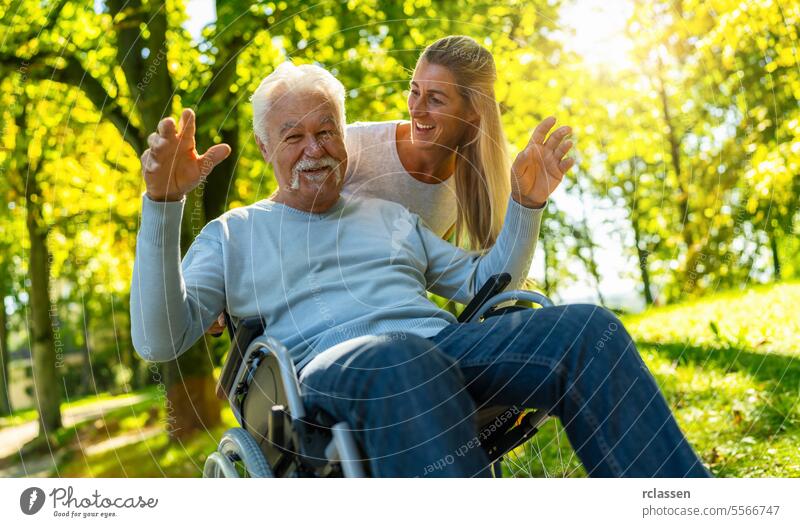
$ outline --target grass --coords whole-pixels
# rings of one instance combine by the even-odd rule
[[[727,291],[699,301],[650,310],[642,314],[624,318],[623,322],[636,341],[642,356],[661,387],[681,427],[704,462],[717,477],[800,477],[800,320],[795,307],[800,305],[800,282],[750,288],[747,292]],[[505,473],[536,476],[584,474],[559,425],[551,421],[532,443],[521,449],[505,464]]]
[[[75,442],[70,454],[59,466],[59,476],[65,477],[200,477],[206,457],[215,450],[224,431],[238,424],[229,409],[223,411],[223,426],[199,432],[186,439],[170,439],[165,429],[166,413],[164,408],[150,402],[148,406],[129,409],[118,416],[112,415],[102,426],[98,426],[87,434],[82,429]],[[131,434],[131,441],[118,447],[103,449],[99,452],[87,455],[86,445],[98,445],[98,438],[102,440]],[[141,440],[135,437],[140,433],[147,433],[148,438]],[[112,431],[106,429],[108,423],[118,423]]]
[[[69,409],[74,409],[102,402],[116,400],[138,394],[146,394],[155,393],[155,388],[151,389],[122,395],[103,392],[71,401],[61,403],[60,408],[62,414]],[[37,419],[37,409],[32,407],[30,408],[14,410],[9,416],[0,417],[0,428],[20,425]]]
[[[626,317],[622,320],[636,341],[642,356],[661,387],[684,432],[710,470],[719,477],[800,477],[800,360],[800,320],[793,308],[800,305],[800,283],[795,282],[722,293],[694,302],[654,309],[639,315]],[[199,432],[187,440],[170,440],[164,429],[165,415],[163,405],[155,397],[108,412],[104,419],[92,419],[60,432],[58,440],[66,453],[60,460],[57,474],[63,477],[200,477],[206,456],[214,451],[223,432],[236,424],[229,409],[224,411],[222,427]],[[551,419],[531,441],[506,458],[503,472],[509,476],[532,476],[581,477],[586,475],[558,422]],[[129,436],[131,441],[110,448],[108,439]],[[97,401],[96,396],[70,403],[70,407]],[[143,439],[136,436],[141,432],[153,434]]]

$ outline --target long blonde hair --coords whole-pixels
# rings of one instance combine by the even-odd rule
[[[458,90],[478,116],[479,120],[473,137],[465,145],[458,145],[454,176],[458,208],[455,227],[456,243],[477,250],[485,250],[493,245],[501,229],[510,193],[510,163],[508,155],[506,137],[502,126],[500,109],[495,97],[494,87],[497,77],[495,64],[491,53],[469,36],[453,35],[438,40],[427,47],[418,59],[417,68],[423,61],[445,67],[453,74]]]

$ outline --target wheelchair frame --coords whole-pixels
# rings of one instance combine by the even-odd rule
[[[229,315],[225,314],[231,345],[217,387],[217,396],[228,401],[240,426],[225,431],[216,451],[207,456],[202,477],[242,477],[241,472],[250,477],[322,476],[367,477],[369,473],[367,460],[361,453],[356,440],[347,423],[334,421],[331,417],[323,414],[309,416],[303,403],[302,392],[295,366],[285,345],[265,334],[266,322],[259,317],[245,319],[235,328]],[[539,409],[528,412],[497,406],[479,409],[476,417],[478,436],[482,447],[489,457],[496,477],[502,477],[501,464],[503,456],[528,441],[549,417],[547,409]],[[527,308],[516,305],[520,300],[546,307],[555,305],[545,296],[536,292],[520,290],[502,292],[510,282],[511,276],[504,273],[490,278],[458,317],[458,322],[475,322],[507,312]],[[247,393],[257,387],[271,404],[268,412],[254,400],[248,404]],[[502,420],[496,425],[500,417],[512,409],[523,414],[519,418]]]

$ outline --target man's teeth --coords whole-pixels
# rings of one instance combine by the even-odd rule
[[[317,184],[320,184],[327,179],[331,167],[322,167],[317,169],[308,169],[300,171],[304,178],[307,180]]]
[[[429,130],[434,128],[436,126],[434,125],[424,125],[418,122],[416,122],[416,127],[421,130]]]

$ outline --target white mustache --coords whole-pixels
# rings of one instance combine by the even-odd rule
[[[314,159],[304,158],[298,161],[292,168],[292,174],[291,189],[296,190],[300,188],[299,180],[301,172],[319,170],[325,168],[335,169],[339,164],[336,160],[329,156],[325,156],[319,159]],[[316,184],[321,184],[328,175],[316,176],[312,176],[303,174],[304,177]],[[336,169],[336,177],[338,184],[341,178],[340,170]]]
[[[326,156],[319,159],[314,159],[304,158],[298,161],[293,167],[293,171],[316,170],[323,168],[335,168],[337,164],[336,160],[329,156]]]

